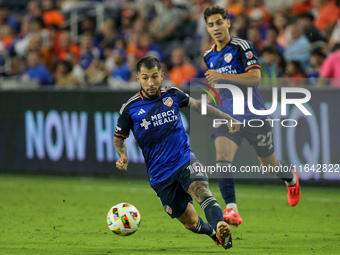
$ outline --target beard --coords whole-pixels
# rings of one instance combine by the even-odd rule
[[[141,91],[145,94],[147,98],[153,100],[159,97],[159,92],[161,88],[160,88],[152,95],[150,95],[147,91],[142,88],[142,85],[141,87]]]

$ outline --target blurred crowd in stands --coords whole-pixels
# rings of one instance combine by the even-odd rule
[[[340,17],[339,0],[174,0],[97,0],[88,1],[66,0],[0,0],[0,78],[14,80],[26,84],[32,82],[41,85],[50,85],[59,87],[104,86],[119,89],[139,87],[135,77],[135,66],[140,58],[149,55],[157,56],[163,64],[165,75],[165,83],[184,88],[188,86],[191,78],[203,78],[206,68],[202,54],[214,44],[206,30],[203,12],[208,6],[219,5],[227,8],[231,22],[230,35],[251,41],[260,60],[263,80],[262,87],[281,86],[301,86],[302,78],[304,85],[313,87],[324,86],[340,88],[340,82],[328,82],[328,78],[340,78]]]

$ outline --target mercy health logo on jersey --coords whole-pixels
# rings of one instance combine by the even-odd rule
[[[230,63],[230,62],[232,59],[232,54],[230,53],[226,53],[224,56],[224,60],[228,63]]]
[[[295,105],[304,115],[308,116],[312,115],[303,104],[309,102],[311,95],[310,91],[304,88],[290,87],[281,87],[281,115],[286,117],[287,113],[287,105]],[[265,116],[262,118],[257,119],[253,119],[246,121],[238,122],[245,127],[247,125],[251,127],[260,127],[264,125],[264,120],[269,122],[272,127],[274,121],[279,121],[279,119],[265,119],[265,117],[275,112],[277,108],[278,104],[278,88],[272,88],[272,105],[270,109],[264,110],[266,109],[259,110],[254,108],[253,101],[253,88],[248,86],[247,91],[247,104],[250,112],[255,115],[260,116],[258,117]],[[227,89],[231,92],[233,100],[233,115],[238,116],[244,116],[245,112],[245,97],[241,89],[234,85],[226,84],[216,84],[215,87],[217,89]],[[207,115],[207,95],[202,93],[201,98],[201,115]],[[280,122],[283,127],[293,127],[297,126],[298,122],[293,119],[285,119]],[[227,124],[229,120],[223,119],[214,119],[213,124],[214,128],[215,127],[222,124]],[[300,98],[286,98],[289,93],[304,95],[304,97]],[[221,100],[216,91],[211,86],[202,84],[203,85],[210,88],[215,94],[220,101],[221,106],[222,104]],[[202,89],[213,98],[213,94],[204,89]],[[293,123],[293,125],[288,125],[287,123]],[[253,123],[260,123],[260,125],[256,125]],[[216,101],[213,99],[216,105]]]
[[[233,74],[237,74],[237,70],[236,69],[232,69],[232,65],[226,65],[226,66],[216,69],[217,72],[222,73]]]
[[[149,125],[151,125],[151,122],[146,120],[145,118],[141,121],[143,122],[139,125],[142,127],[144,127],[145,130],[148,130],[149,129]]]
[[[148,120],[145,118],[142,119],[142,123],[139,125],[142,127],[146,130],[148,130],[150,125],[152,125],[155,127],[163,125],[167,123],[176,121],[178,118],[177,114],[176,116],[175,114],[175,110],[170,110],[168,111],[152,115],[150,120]],[[173,102],[171,98],[171,106]],[[164,101],[163,102],[165,105]]]

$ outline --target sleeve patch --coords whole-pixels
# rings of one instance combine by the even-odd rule
[[[252,52],[253,51],[247,51],[245,54],[248,59],[254,58],[252,57],[254,56]]]

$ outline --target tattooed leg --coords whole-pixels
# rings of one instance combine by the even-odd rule
[[[207,220],[212,226],[215,230],[217,226],[217,222],[224,221],[222,209],[212,194],[209,188],[208,183],[207,181],[194,181],[189,187],[188,192],[193,198],[196,202],[200,204],[200,205],[204,211]]]

